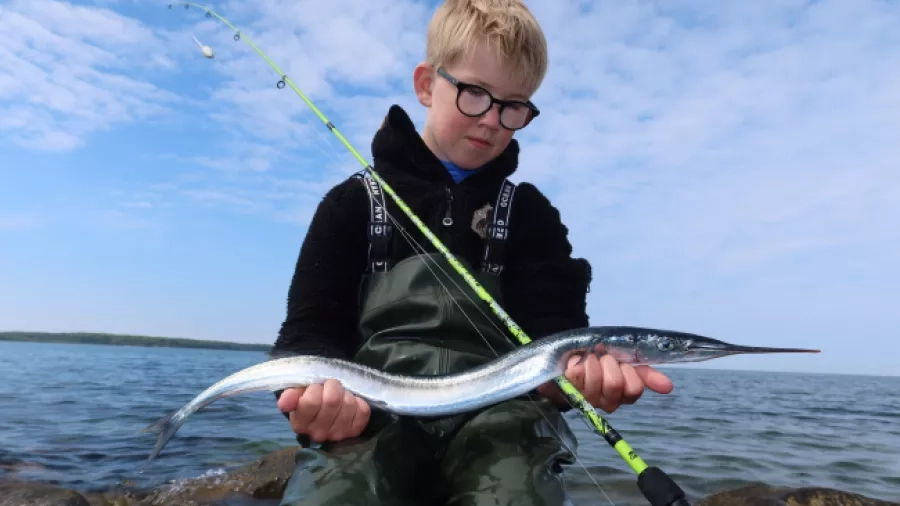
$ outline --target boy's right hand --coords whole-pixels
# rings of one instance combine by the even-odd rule
[[[370,407],[366,401],[345,390],[338,380],[330,379],[323,384],[316,384],[305,387],[285,389],[277,401],[278,409],[284,413],[288,413],[292,429],[298,434],[307,435],[315,442],[337,441],[358,436],[364,429],[368,423],[371,412]]]

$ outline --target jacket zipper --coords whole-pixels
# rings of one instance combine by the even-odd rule
[[[447,206],[444,217],[442,223],[445,227],[449,227],[453,225],[452,212],[452,208],[453,196],[451,188],[446,187],[447,202]]]
[[[446,197],[446,208],[442,223],[445,229],[449,229],[453,224],[452,211],[453,196],[451,187],[445,187]],[[449,371],[449,351],[444,347],[440,347],[438,357],[438,374],[447,374]],[[446,236],[444,240],[448,248],[453,247],[448,243],[452,236],[448,231],[446,234],[441,234]],[[454,297],[449,294],[445,294],[442,300]],[[451,311],[454,308],[447,308]]]

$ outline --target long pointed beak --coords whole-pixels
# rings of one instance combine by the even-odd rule
[[[694,340],[688,347],[688,351],[708,352],[731,355],[736,354],[755,354],[778,353],[820,353],[820,350],[816,349],[790,348],[766,347],[761,347],[737,345],[711,339],[704,339],[702,340]]]

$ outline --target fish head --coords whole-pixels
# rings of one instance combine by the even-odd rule
[[[589,352],[599,356],[605,354],[612,355],[618,362],[640,365],[698,362],[739,354],[790,353],[817,353],[821,350],[793,348],[758,347],[738,345],[691,333],[638,327],[618,327],[600,327],[593,333],[594,337]]]
[[[604,351],[622,363],[641,364],[654,364],[693,361],[692,359],[701,359],[690,349],[694,340],[689,336],[674,332],[660,331],[653,329],[634,329],[620,332],[608,341],[608,345]]]
[[[729,356],[747,354],[799,353],[820,353],[819,349],[813,349],[778,347],[749,346],[734,344],[703,336],[694,335],[683,339],[683,349],[680,358],[674,362],[697,362]]]
[[[622,326],[592,327],[588,333],[590,337],[584,344],[583,349],[578,348],[578,354],[582,355],[582,359],[588,355],[593,355],[599,358],[605,355],[610,355],[620,363],[639,364],[652,364],[685,361],[687,356],[691,339],[676,332],[659,331],[654,329]]]

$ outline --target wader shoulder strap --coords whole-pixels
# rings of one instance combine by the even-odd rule
[[[367,190],[370,206],[370,217],[368,226],[369,250],[369,269],[373,272],[385,272],[389,270],[389,248],[392,231],[392,225],[387,221],[384,193],[377,181],[365,175],[359,175],[358,177]],[[486,229],[484,254],[481,271],[493,275],[501,275],[504,265],[505,245],[508,233],[510,211],[513,202],[516,186],[508,180],[504,180],[495,203],[492,221]]]
[[[510,218],[510,212],[515,192],[516,186],[508,180],[504,180],[499,192],[493,213],[492,223],[487,226],[485,237],[486,242],[481,270],[489,274],[500,275],[504,266],[503,262]]]
[[[358,177],[366,188],[369,198],[370,217],[367,231],[369,242],[369,269],[373,272],[386,272],[389,268],[389,247],[392,231],[392,225],[387,221],[384,193],[378,182],[367,175],[359,175]]]

